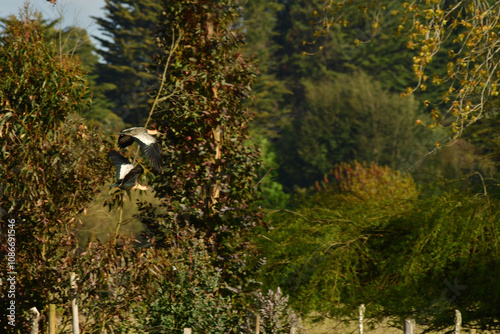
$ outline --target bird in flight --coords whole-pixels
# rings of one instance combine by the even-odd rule
[[[139,177],[143,174],[144,170],[142,166],[138,165],[134,166],[129,160],[116,151],[110,150],[108,154],[116,169],[116,174],[117,182],[109,187],[116,187],[127,191],[135,189],[143,190],[147,190],[149,188],[146,186],[140,185],[138,181]]]
[[[156,130],[150,130],[143,127],[134,127],[122,130],[119,134],[118,143],[119,148],[124,148],[133,144],[134,141],[139,144],[140,148],[143,150],[150,161],[154,169],[159,172],[162,170],[162,165],[161,150],[156,138],[152,136],[160,133]]]

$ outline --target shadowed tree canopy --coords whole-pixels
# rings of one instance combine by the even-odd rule
[[[107,0],[104,8],[105,18],[95,17],[96,22],[100,27],[105,38],[96,37],[102,46],[97,51],[104,61],[98,68],[99,76],[96,81],[102,85],[106,85],[106,96],[113,105],[112,111],[122,118],[126,123],[135,125],[144,123],[148,115],[150,98],[146,92],[154,82],[154,75],[148,73],[146,67],[151,61],[154,54],[158,52],[153,38],[161,9],[160,0],[133,1],[129,0]]]
[[[399,94],[391,93],[382,88],[381,84],[363,72],[356,72],[350,75],[339,75],[329,80],[304,82],[306,100],[297,107],[299,116],[285,130],[277,146],[277,152],[282,162],[280,170],[282,182],[291,189],[295,184],[304,187],[310,186],[333,168],[337,163],[358,160],[388,165],[395,169],[408,167],[409,157],[421,148],[416,139],[420,129],[414,123],[419,116],[417,102],[411,97],[402,99]]]

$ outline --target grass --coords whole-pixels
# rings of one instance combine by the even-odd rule
[[[315,323],[305,322],[305,327],[308,334],[359,334],[359,324],[354,321],[348,324],[346,324],[340,321],[332,320],[327,320],[320,323]],[[388,321],[383,321],[383,322],[373,327],[364,324],[364,334],[403,334],[404,332],[402,329],[391,326]],[[481,331],[477,330],[472,332],[463,327],[459,334],[494,334],[494,331]],[[445,330],[436,332],[429,332],[429,334],[448,334],[453,333],[453,329],[451,327]],[[416,325],[414,334],[421,334],[425,329],[425,327]]]

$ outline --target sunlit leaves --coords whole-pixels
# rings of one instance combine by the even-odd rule
[[[418,81],[417,88],[424,90],[428,88],[427,79],[431,77],[433,85],[449,85],[441,100],[431,101],[434,105],[442,109],[445,117],[435,124],[449,126],[454,129],[456,136],[460,135],[464,128],[491,112],[491,98],[498,95],[497,87],[500,82],[499,57],[500,44],[497,34],[500,16],[500,3],[496,1],[486,1],[478,0],[449,3],[443,0],[434,1],[417,1],[403,4],[402,10],[381,17],[386,20],[395,15],[402,20],[398,31],[409,37],[408,48],[415,50],[413,70]],[[449,62],[445,71],[437,70],[430,65],[436,57],[442,57],[443,53],[449,55]],[[366,8],[374,11],[378,8],[375,2],[370,0],[345,3],[345,5],[358,6],[360,11],[365,12]],[[335,22],[336,18],[341,16],[342,7],[329,6],[327,16],[329,22]]]
[[[273,229],[266,232],[260,243],[268,256],[267,260],[265,280],[268,284],[281,286],[290,296],[295,307],[303,312],[318,312],[324,315],[340,317],[352,315],[351,311],[364,301],[364,287],[376,271],[372,272],[374,259],[370,245],[383,237],[385,225],[393,217],[398,215],[412,207],[411,202],[416,199],[418,192],[411,177],[381,166],[356,163],[352,164],[339,164],[334,172],[317,184],[319,192],[309,198],[304,198],[293,212],[288,210],[273,214]]]
[[[7,20],[5,29],[0,37],[0,144],[3,158],[0,168],[0,176],[3,182],[0,194],[0,209],[18,223],[16,231],[17,243],[19,294],[15,297],[20,310],[36,305],[42,309],[46,304],[64,297],[55,292],[53,286],[62,280],[67,280],[66,274],[71,270],[71,254],[77,242],[74,232],[78,222],[76,217],[90,201],[110,172],[108,165],[104,159],[105,153],[104,139],[97,130],[86,124],[75,114],[89,102],[89,92],[77,59],[66,55],[58,54],[54,45],[46,41],[44,29],[39,17],[26,9],[19,19],[12,17]],[[7,271],[2,269],[0,275],[5,275]],[[5,239],[0,246],[5,247]],[[57,266],[61,271],[54,270]]]

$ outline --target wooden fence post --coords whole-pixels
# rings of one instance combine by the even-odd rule
[[[70,274],[70,288],[72,315],[73,334],[79,334],[79,323],[78,306],[76,300],[76,275],[73,271]]]
[[[293,325],[290,329],[290,334],[296,334],[296,329]]]
[[[183,334],[191,334],[192,333],[190,328],[184,328],[183,330]]]
[[[31,329],[30,333],[33,334],[39,334],[39,326],[40,314],[36,307],[32,307],[29,311],[31,323]]]
[[[54,304],[49,304],[49,320],[48,318],[49,324],[49,334],[56,334],[56,305]]]
[[[260,314],[257,314],[256,317],[255,333],[255,334],[259,334],[260,332]]]
[[[364,333],[363,323],[365,307],[364,304],[361,304],[359,307],[359,333],[362,334]]]
[[[462,318],[461,314],[459,310],[455,310],[455,325],[454,334],[460,334],[461,327],[462,323]]]
[[[404,324],[404,334],[414,334],[415,328],[415,320],[413,319],[405,319]]]

